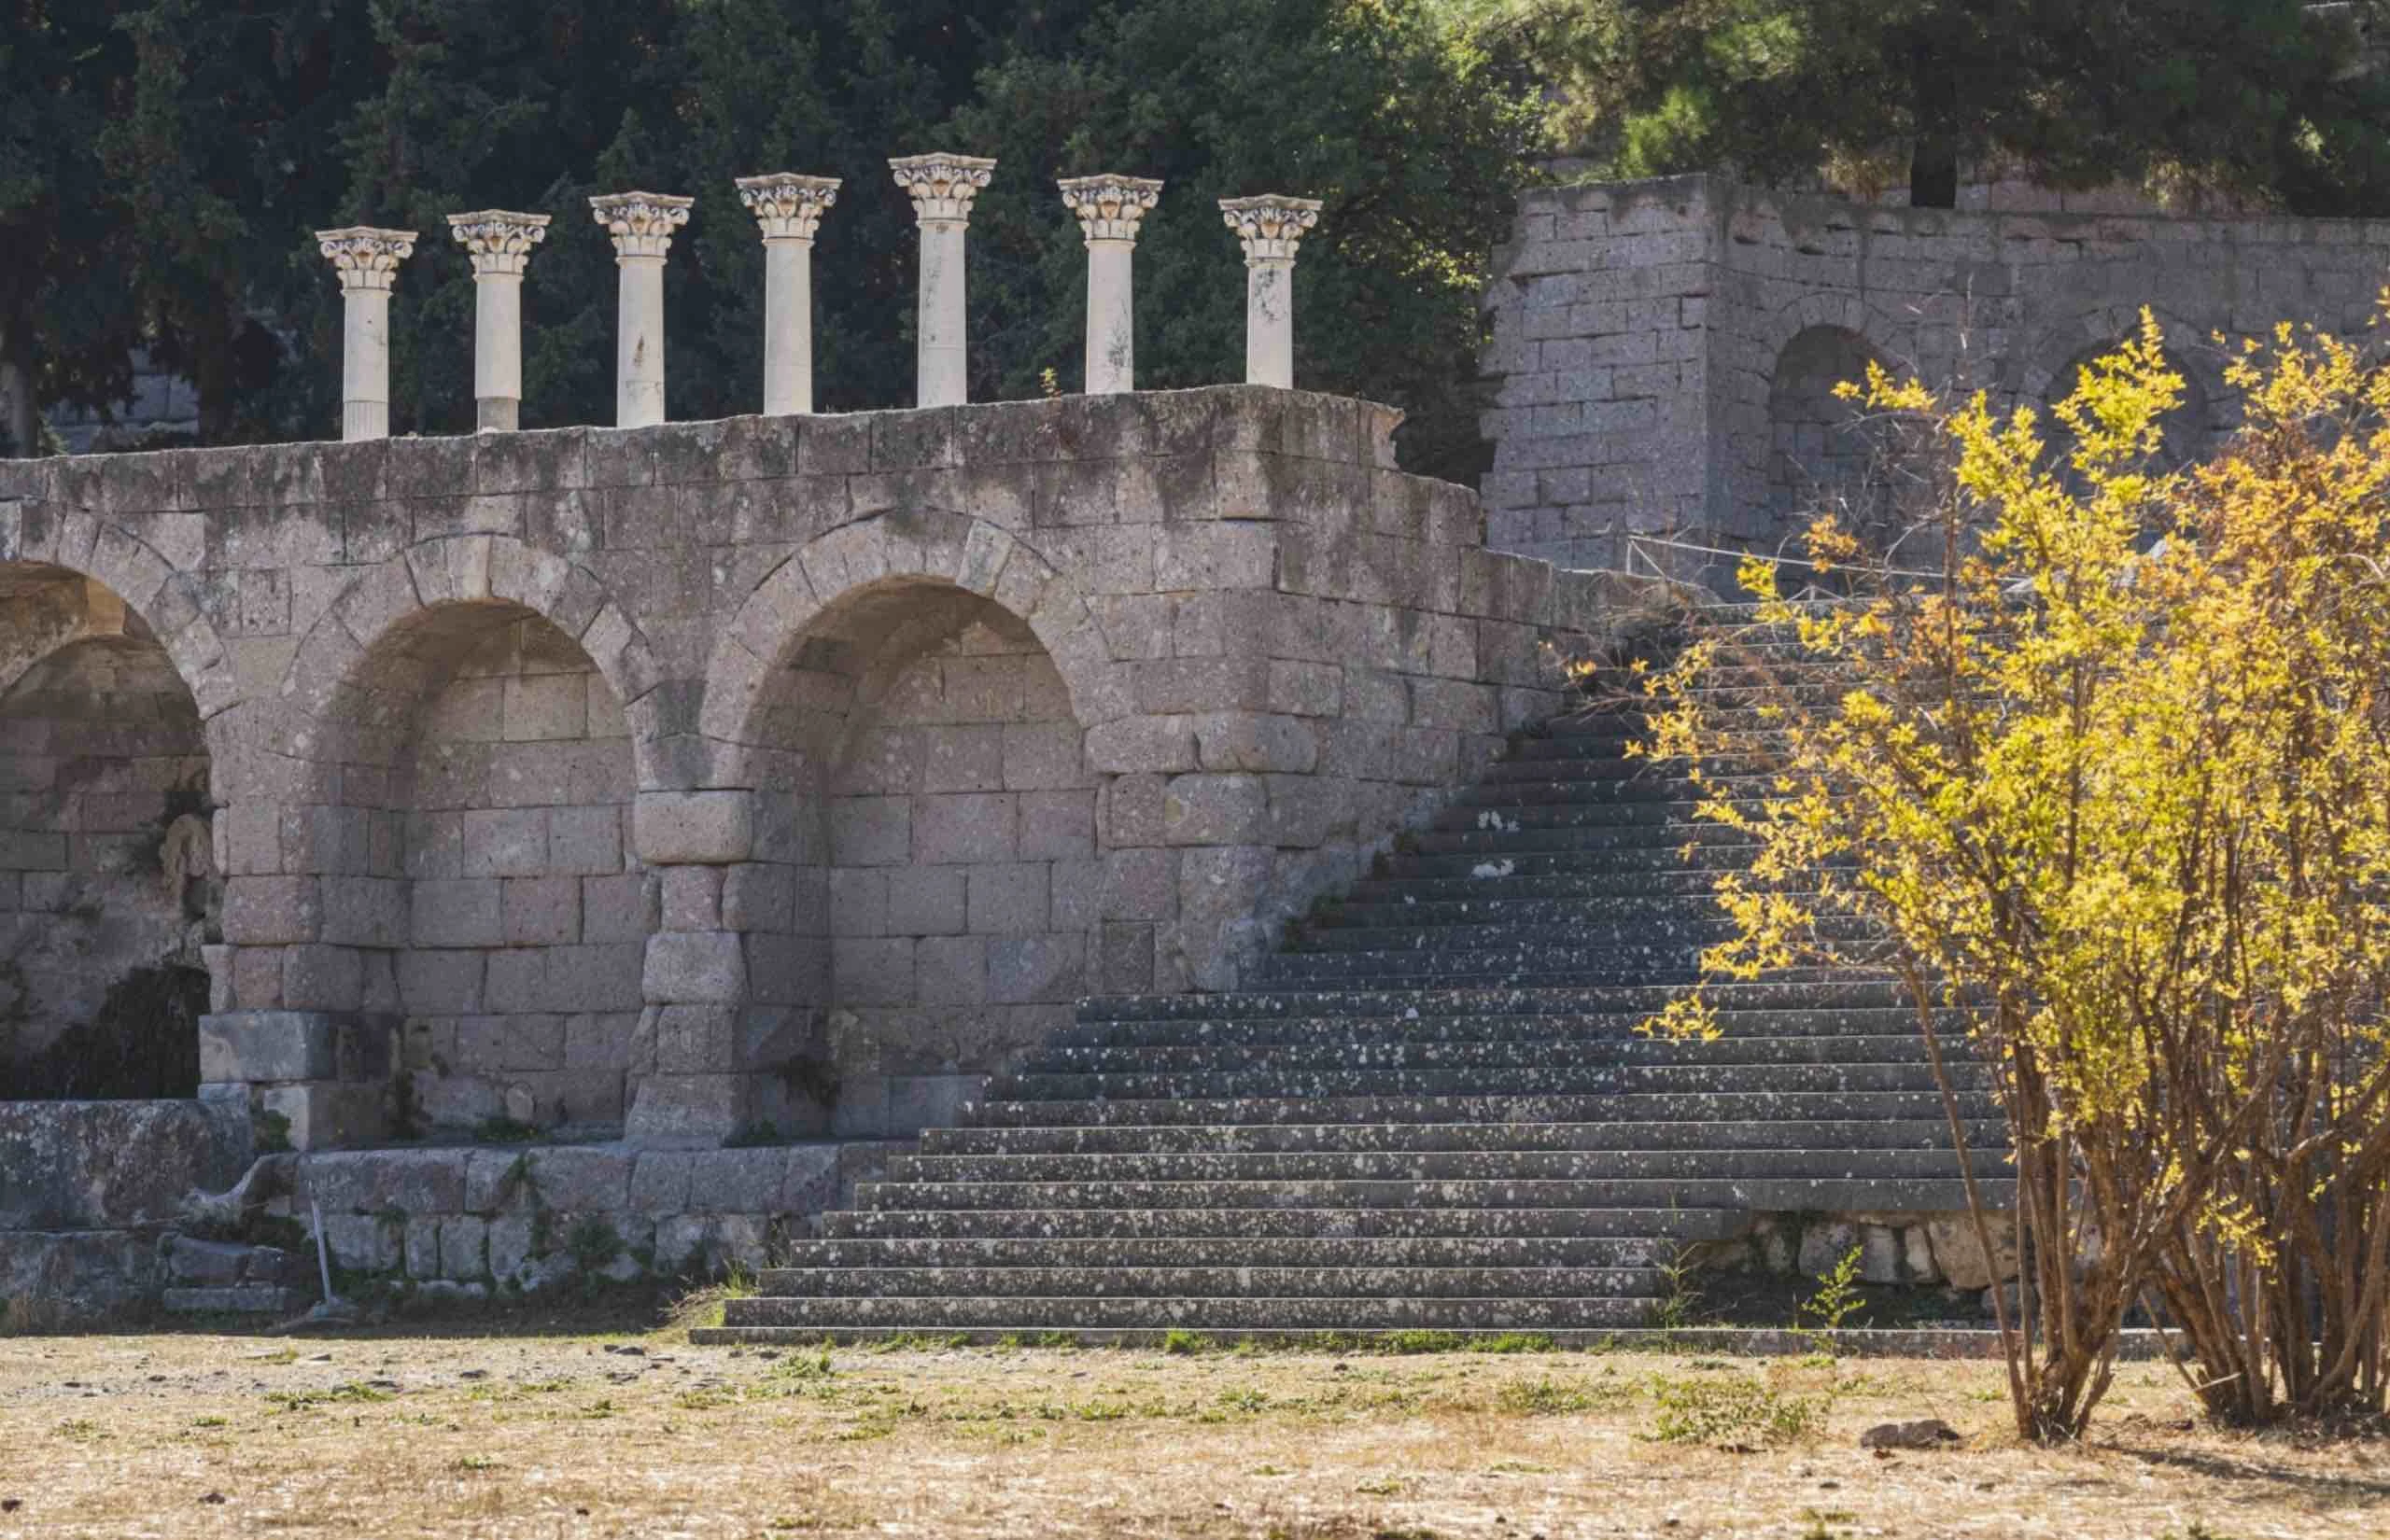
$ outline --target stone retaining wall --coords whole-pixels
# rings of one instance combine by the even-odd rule
[[[1603,581],[1487,550],[1474,497],[1394,469],[1387,409],[1283,389],[1221,387],[902,412],[0,462],[0,579],[103,586],[170,661],[204,729],[223,913],[204,955],[214,1007],[202,1030],[202,1090],[267,1118],[303,1149],[513,1122],[554,1137],[594,1127],[654,1145],[752,1137],[904,1136],[941,1120],[1091,993],[1229,988],[1285,919],[1345,880],[1560,701],[1559,657],[1610,608]]]
[[[2190,400],[2168,430],[2178,453],[2198,453],[2232,424],[2214,334],[2255,336],[2287,319],[2350,335],[2369,326],[2390,255],[2390,221],[1912,209],[1748,188],[1716,175],[1537,189],[1522,196],[1511,243],[1497,251],[1485,300],[1494,335],[1480,362],[1497,395],[1483,424],[1497,455],[1483,484],[1490,546],[1580,566],[1628,569],[1627,537],[1643,533],[1773,551],[1821,504],[1866,502],[1867,429],[1830,388],[1874,359],[1937,385],[1955,380],[1989,388],[2000,402],[2045,406],[2073,390],[2076,364],[2127,336],[2144,304],[2156,310]]]

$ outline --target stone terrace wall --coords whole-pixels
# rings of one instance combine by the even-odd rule
[[[1538,189],[1526,195],[1485,299],[1494,334],[1482,364],[1497,393],[1484,425],[1497,456],[1483,485],[1491,546],[1582,567],[1625,567],[1627,536],[1658,533],[1738,548],[1775,549],[1821,500],[1852,497],[1866,448],[1826,391],[1867,357],[1936,383],[1960,380],[1989,386],[2005,401],[2044,405],[2073,389],[2075,363],[2125,336],[2144,303],[2156,310],[2193,400],[2173,430],[2187,452],[2231,426],[2212,334],[2254,335],[2286,318],[2345,333],[2366,327],[2390,265],[2390,222],[1921,210],[1763,191],[1711,176]]]
[[[1393,469],[1388,410],[1293,391],[1226,387],[906,412],[0,463],[0,573],[100,583],[159,640],[203,721],[225,901],[202,1042],[203,1094],[280,1117],[302,1148],[381,1138],[415,1120],[462,1124],[492,1110],[544,1127],[619,1117],[635,1141],[716,1143],[738,1128],[901,1136],[938,1118],[1090,991],[1222,989],[1283,919],[1343,879],[1559,701],[1553,641],[1597,626],[1605,595],[1593,580],[1486,550],[1473,496]]]

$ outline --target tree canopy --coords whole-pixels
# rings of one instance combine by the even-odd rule
[[[2390,75],[2360,67],[2371,0],[2325,7],[2299,0],[1509,0],[1459,9],[1494,15],[1529,37],[1567,102],[1557,114],[1562,140],[1624,175],[1645,175],[1728,165],[1768,182],[1827,171],[1845,185],[1907,182],[1916,203],[1948,205],[1961,164],[2004,160],[2046,184],[2077,189],[2127,180],[2165,192],[2206,191],[2306,214],[2390,213]]]
[[[1292,191],[1328,203],[1297,271],[1299,373],[1304,385],[1386,399],[1412,411],[1405,457],[1423,468],[1466,474],[1474,454],[1475,292],[1538,140],[1534,84],[1517,52],[1491,52],[1422,0],[384,0],[363,7],[308,0],[6,0],[0,46],[0,231],[15,264],[0,280],[0,366],[17,358],[43,404],[121,393],[133,346],[196,381],[206,441],[326,433],[337,419],[339,293],[308,232],[360,221],[422,232],[393,295],[393,431],[469,430],[472,282],[444,216],[495,205],[553,216],[525,285],[525,426],[610,420],[615,267],[585,197],[635,187],[697,197],[668,268],[668,410],[678,418],[754,411],[759,397],[762,247],[731,178],[786,169],[845,178],[815,247],[817,398],[828,411],[910,401],[914,216],[885,165],[888,156],[940,147],[1000,158],[972,226],[972,387],[975,399],[1077,387],[1086,268],[1078,230],[1052,179],[1096,170],[1163,176],[1168,184],[1137,254],[1140,384],[1173,386],[1240,378],[1244,270],[1212,201],[1255,191]]]

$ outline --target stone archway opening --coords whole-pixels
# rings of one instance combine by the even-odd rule
[[[387,1010],[400,1019],[396,1133],[603,1133],[619,1129],[641,999],[640,963],[654,901],[628,838],[634,776],[630,733],[614,692],[578,643],[541,615],[516,603],[485,601],[435,606],[404,619],[375,644],[333,704],[338,872],[323,875],[327,939],[359,950],[358,1006],[371,1015]]]
[[[1779,353],[1771,381],[1768,404],[1767,509],[1771,537],[1794,555],[1800,535],[1818,513],[1831,512],[1847,530],[1877,531],[1890,514],[1882,434],[1868,420],[1863,404],[1836,394],[1843,382],[1863,382],[1870,364],[1882,359],[1864,337],[1846,328],[1821,324],[1800,330]]]
[[[190,691],[149,624],[105,586],[63,567],[0,565],[0,1099],[190,1098],[199,1085],[198,1021],[211,1001],[204,948],[219,939],[221,891],[213,857],[209,759],[200,714]]]
[[[1026,622],[991,599],[944,581],[905,578],[854,591],[828,607],[786,648],[759,704],[755,776],[763,805],[761,854],[786,865],[794,898],[790,933],[762,945],[784,961],[757,969],[757,1006],[808,1016],[813,1116],[842,1136],[906,1135],[948,1120],[984,1081],[1064,1022],[1085,985],[1096,901],[1096,777],[1086,769],[1083,736],[1063,676]]]

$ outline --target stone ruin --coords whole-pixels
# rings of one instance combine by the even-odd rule
[[[1661,592],[1609,568],[1670,566],[1628,536],[1763,548],[1849,459],[1828,383],[1870,356],[1948,363],[1964,337],[2022,397],[2043,398],[2152,294],[2177,335],[2324,301],[2344,325],[2390,229],[1936,214],[1764,197],[1705,179],[1531,193],[1490,297],[1497,461],[1484,497],[1395,468],[1389,409],[1294,390],[1290,270],[1319,205],[1274,196],[1222,203],[1248,259],[1248,383],[1170,393],[1134,391],[1131,252],[1158,184],[1123,176],[1065,182],[1090,251],[1085,396],[965,402],[964,237],[988,161],[932,155],[892,161],[922,227],[918,406],[834,416],[811,413],[808,252],[837,184],[789,174],[741,180],[767,248],[762,416],[664,423],[662,285],[689,200],[638,192],[592,199],[622,265],[616,426],[520,433],[520,288],[545,220],[497,210],[451,217],[477,275],[474,436],[387,439],[387,297],[416,236],[363,227],[321,236],[346,296],[344,441],[0,462],[0,1076],[24,1080],[181,1000],[191,1024],[141,1100],[0,1102],[0,1297],[289,1307],[304,1269],[253,1231],[315,1212],[339,1266],[451,1292],[765,1260],[802,1261],[731,1333],[1035,1325],[984,1267],[910,1274],[918,1298],[857,1297],[889,1256],[1015,1247],[1034,1278],[1057,1236],[1124,1259],[1160,1254],[1076,1211],[1103,1193],[1165,1228],[1172,1263],[1104,1273],[1104,1300],[1043,1300],[1058,1328],[1611,1327],[1638,1319],[1670,1254],[1816,1272],[1856,1244],[1873,1279],[1982,1288],[2009,1267],[1961,1226],[1947,1132],[1896,1001],[1846,987],[1754,985],[1746,1043],[1622,1046],[1626,1023],[1685,981],[1707,913],[1680,805],[1621,759],[1632,724],[1566,721],[1563,671]],[[1381,1295],[1202,1304],[1233,1263],[1299,1294],[1332,1261]],[[1040,1184],[1104,1149],[1118,1183]]]
[[[485,210],[453,220],[478,278],[476,436],[387,439],[387,300],[415,236],[352,228],[321,238],[346,296],[344,441],[0,462],[0,931],[18,967],[0,989],[13,1066],[88,1030],[110,973],[162,966],[204,984],[186,1109],[305,1153],[429,1138],[617,1139],[620,1151],[711,1150],[744,1171],[745,1213],[781,1211],[790,1156],[724,1143],[907,1138],[941,1120],[1096,992],[1218,990],[1313,897],[1344,882],[1560,700],[1556,660],[1603,612],[1605,581],[1486,550],[1473,497],[1394,469],[1391,410],[1291,390],[1289,271],[1316,203],[1262,197],[1223,205],[1249,257],[1253,385],[1133,393],[1128,254],[1155,183],[1094,177],[1065,185],[1090,249],[1090,395],[963,405],[963,235],[987,162],[935,155],[892,161],[922,220],[920,407],[811,415],[806,250],[836,184],[794,175],[741,182],[770,252],[764,416],[692,425],[661,422],[663,267],[688,200],[636,193],[591,200],[623,269],[618,426],[518,433],[520,283],[544,231],[539,218]],[[41,1220],[44,1156],[10,1144],[11,1225]],[[155,1193],[118,1217],[161,1218]]]

